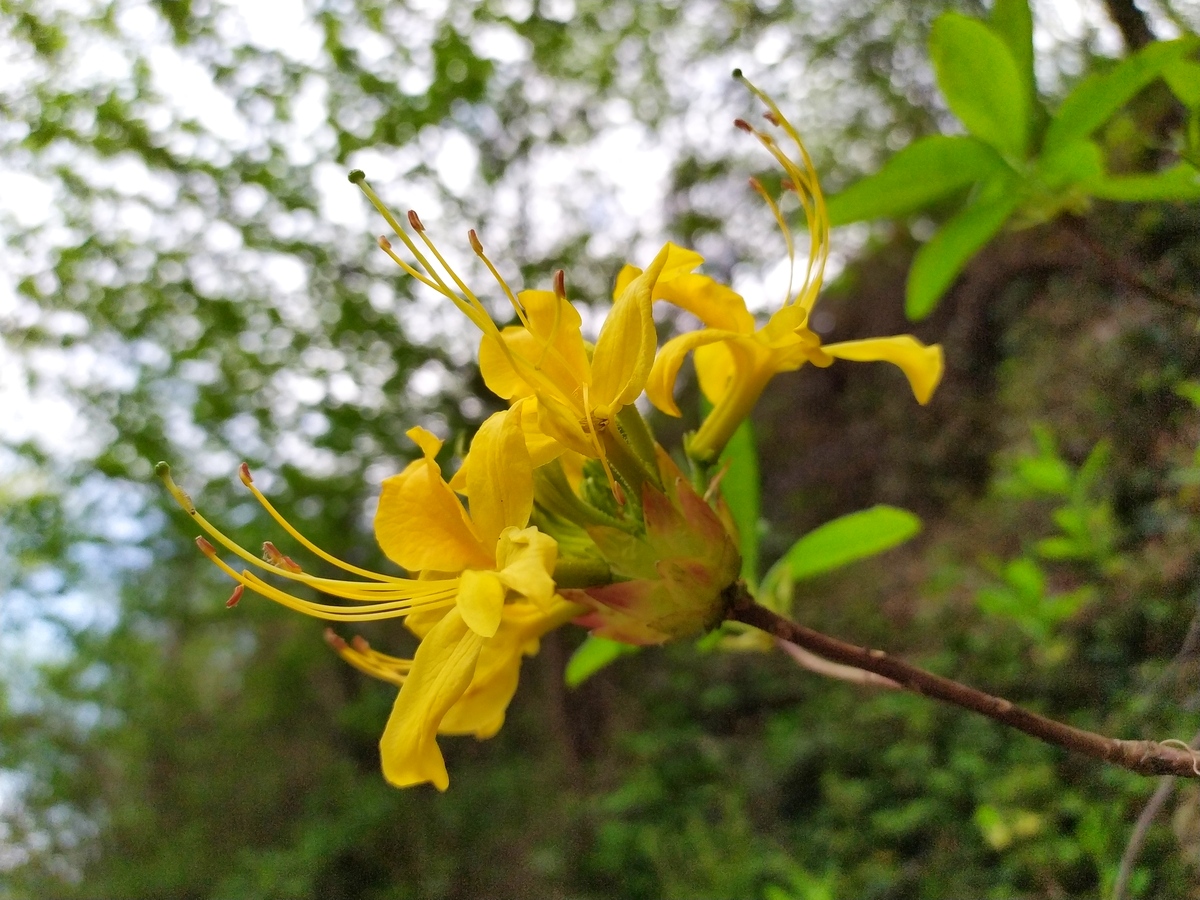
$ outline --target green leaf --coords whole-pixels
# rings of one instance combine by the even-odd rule
[[[1064,101],[1050,123],[1044,143],[1045,149],[1049,150],[1088,136],[1111,117],[1135,95],[1193,48],[1197,42],[1190,38],[1167,42],[1156,42],[1148,45],[1104,74],[1094,74],[1085,79]]]
[[[639,651],[638,647],[595,636],[588,636],[572,655],[565,668],[564,679],[566,684],[574,689],[602,669],[621,657]]]
[[[1163,77],[1174,94],[1184,105],[1193,110],[1200,108],[1200,64],[1187,59],[1179,59],[1168,64],[1163,71]]]
[[[938,18],[933,27],[930,42],[930,50],[939,85],[950,107],[972,134],[1003,153],[1019,158],[1025,158],[1028,135],[1029,101],[1017,63],[1004,40],[980,21],[955,13],[947,13]]]
[[[971,137],[935,135],[919,139],[891,157],[877,173],[862,179],[828,200],[827,209],[831,224],[835,226],[875,218],[891,218],[903,216],[971,183],[1003,171],[1007,166],[991,147]]]
[[[757,449],[752,425],[747,418],[736,430],[720,456],[721,463],[727,466],[721,485],[721,491],[739,532],[742,561],[741,577],[753,584],[757,580],[759,553],[760,479]]]
[[[1081,139],[1047,150],[1038,161],[1038,173],[1043,183],[1051,189],[1059,190],[1071,185],[1089,183],[1104,176],[1105,166],[1103,150],[1094,142],[1087,139]]]
[[[1089,192],[1097,198],[1130,202],[1163,201],[1186,201],[1200,199],[1200,170],[1188,163],[1181,163],[1171,168],[1154,174],[1121,176],[1103,176],[1092,181],[1087,186]]]
[[[1034,74],[1033,21],[1028,0],[995,0],[989,19],[988,25],[1005,43],[1013,57],[1026,96],[1031,109],[1036,100],[1036,86]]]
[[[775,566],[763,582],[773,583],[784,574],[780,567],[787,567],[793,580],[809,579],[836,569],[858,560],[881,553],[910,539],[920,531],[921,523],[918,517],[905,510],[885,505],[878,505],[869,509],[849,514],[827,523],[801,537]]]
[[[933,238],[917,252],[909,273],[906,292],[906,313],[912,321],[923,319],[933,310],[944,293],[972,256],[996,234],[1015,210],[1021,199],[1014,179],[1007,179],[1007,184],[1001,184],[999,190],[993,190],[966,207],[946,223]]]

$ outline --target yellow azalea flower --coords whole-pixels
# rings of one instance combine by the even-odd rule
[[[689,274],[657,279],[652,296],[672,303],[698,316],[706,327],[671,339],[662,347],[654,363],[645,391],[653,404],[670,415],[681,415],[672,393],[685,356],[693,350],[700,387],[714,407],[688,445],[689,455],[704,462],[715,459],[775,374],[798,369],[807,362],[824,368],[837,359],[890,362],[903,370],[919,403],[929,401],[943,373],[943,356],[940,346],[927,346],[908,335],[825,344],[809,326],[809,316],[820,289],[829,248],[829,225],[822,192],[813,164],[797,132],[768,97],[747,82],[750,90],[768,106],[767,120],[780,127],[798,150],[798,160],[792,160],[769,134],[739,120],[738,126],[756,136],[783,168],[788,178],[783,185],[797,194],[807,219],[811,248],[803,282],[794,293],[790,285],[782,307],[759,329],[740,295],[705,275]],[[777,217],[794,263],[794,251],[791,235],[779,208],[758,182],[752,182]],[[637,269],[622,272],[622,279],[636,277]]]
[[[527,525],[533,506],[532,464],[521,427],[522,403],[485,420],[471,446],[467,480],[472,498],[469,513],[443,478],[435,459],[442,442],[422,428],[409,431],[423,455],[384,483],[375,523],[377,540],[386,555],[400,566],[425,576],[417,579],[381,575],[345,563],[317,548],[281,517],[255,487],[244,465],[242,479],[268,511],[299,541],[322,558],[361,577],[362,581],[324,579],[308,575],[271,545],[263,562],[223,535],[203,518],[163,465],[159,471],[176,500],[222,545],[253,565],[357,604],[352,606],[315,603],[283,591],[246,569],[239,573],[219,558],[213,545],[201,538],[201,549],[238,583],[235,601],[246,587],[295,610],[330,620],[365,620],[400,616],[423,639],[410,665],[404,667],[403,685],[380,743],[384,775],[394,785],[405,786],[429,781],[444,791],[449,779],[435,737],[439,730],[485,736],[498,728],[511,695],[519,662],[540,635],[583,611],[556,596],[553,575],[558,550],[554,539]]]
[[[695,255],[667,243],[646,270],[624,281],[592,349],[582,340],[580,315],[567,299],[562,271],[555,276],[555,291],[512,291],[487,256],[474,232],[469,232],[472,248],[494,276],[520,323],[501,330],[481,301],[449,265],[433,243],[414,211],[408,214],[409,226],[424,246],[423,251],[366,182],[361,171],[350,176],[394,230],[416,261],[415,267],[399,257],[385,237],[379,244],[405,272],[453,302],[481,331],[480,366],[485,382],[498,396],[511,400],[529,397],[524,422],[535,464],[543,464],[567,449],[601,461],[619,503],[623,497],[609,463],[609,454],[624,452],[612,426],[619,412],[642,395],[658,346],[651,308],[654,285],[658,278],[673,278],[695,266]]]

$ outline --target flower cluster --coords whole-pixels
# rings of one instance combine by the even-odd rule
[[[907,335],[824,345],[808,324],[828,253],[828,224],[819,182],[799,136],[770,99],[750,85],[795,152],[791,156],[770,133],[739,121],[776,158],[805,214],[812,247],[802,283],[761,328],[734,290],[699,272],[701,255],[668,242],[643,270],[628,264],[618,275],[611,308],[593,345],[583,338],[581,317],[569,298],[561,271],[550,290],[511,291],[472,231],[469,240],[512,309],[513,323],[503,328],[439,252],[415,212],[401,225],[357,171],[350,176],[393,229],[406,254],[382,237],[379,245],[405,272],[454,304],[481,333],[478,361],[485,384],[509,405],[482,423],[458,469],[447,480],[438,461],[443,442],[421,427],[408,431],[421,456],[383,484],[374,527],[380,548],[407,576],[374,572],[346,563],[313,544],[275,510],[242,465],[242,482],[297,543],[348,577],[312,576],[268,542],[261,559],[238,545],[200,515],[164,464],[158,469],[172,495],[210,537],[197,539],[202,551],[237,583],[230,605],[247,589],[299,612],[338,623],[400,617],[421,642],[411,661],[377,652],[358,636],[348,641],[328,630],[328,641],[347,663],[400,689],[381,741],[383,775],[397,787],[429,782],[443,790],[449,781],[437,734],[494,735],[515,692],[522,658],[536,652],[543,634],[572,622],[601,637],[642,646],[700,634],[723,620],[741,568],[736,531],[721,496],[713,463],[774,374],[840,359],[888,361],[902,368],[919,403],[928,401],[942,374],[942,352]],[[689,352],[712,410],[684,447],[689,476],[657,442],[636,402],[644,393],[659,411],[679,416],[673,389]],[[658,346],[652,308],[660,300],[694,313],[705,326]],[[794,256],[792,237],[776,200],[754,182],[776,217]],[[325,597],[315,602],[276,585],[280,579]],[[239,571],[221,558],[213,541],[249,565]]]

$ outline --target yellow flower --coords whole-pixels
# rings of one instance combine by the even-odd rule
[[[242,480],[277,521],[307,549],[363,580],[324,579],[309,575],[268,543],[265,561],[257,559],[202,518],[187,495],[174,484],[164,464],[159,471],[172,495],[217,542],[254,566],[354,604],[315,603],[279,589],[248,570],[237,572],[217,556],[215,548],[203,537],[197,541],[211,560],[239,583],[232,602],[247,588],[291,608],[327,620],[346,621],[401,617],[422,640],[412,662],[378,654],[369,658],[390,682],[403,684],[380,743],[384,775],[394,785],[405,786],[429,781],[443,791],[449,780],[436,739],[436,733],[473,733],[482,738],[496,733],[513,693],[521,657],[535,651],[538,637],[583,611],[555,594],[553,575],[558,550],[554,539],[527,525],[533,506],[532,464],[520,424],[522,404],[491,416],[471,444],[467,486],[472,499],[469,513],[443,478],[435,459],[442,442],[422,428],[409,431],[423,456],[384,483],[375,524],[377,540],[391,561],[422,576],[415,579],[383,575],[345,563],[316,547],[280,516],[254,485],[247,467],[242,466]]]
[[[485,254],[474,231],[469,232],[472,249],[493,275],[520,323],[501,330],[477,296],[448,264],[427,234],[415,211],[408,214],[409,226],[424,246],[423,251],[365,181],[361,171],[350,174],[417,261],[415,267],[397,256],[387,238],[380,238],[380,247],[407,273],[454,303],[481,331],[480,366],[486,385],[503,399],[528,398],[523,419],[529,446],[538,466],[569,450],[601,461],[618,502],[623,502],[622,491],[612,473],[609,456],[625,454],[620,437],[614,436],[616,416],[643,393],[658,344],[652,314],[652,292],[658,278],[674,278],[698,264],[695,255],[668,242],[645,271],[623,280],[593,349],[582,339],[580,315],[567,299],[562,271],[556,274],[554,291],[528,290],[514,293]]]
[[[798,133],[768,97],[748,82],[749,89],[768,106],[767,120],[780,127],[796,146],[799,161],[787,157],[772,136],[740,120],[737,126],[755,135],[783,168],[788,178],[783,185],[796,193],[804,210],[810,235],[810,251],[803,284],[793,293],[790,285],[782,306],[758,329],[742,298],[728,287],[700,274],[680,274],[670,279],[659,277],[654,288],[653,298],[666,300],[696,315],[707,327],[669,340],[657,355],[646,388],[648,398],[661,410],[676,417],[681,414],[673,398],[674,385],[685,356],[693,350],[700,387],[714,407],[688,445],[689,455],[703,461],[713,461],[776,373],[796,370],[807,362],[824,368],[837,359],[890,362],[903,370],[919,403],[927,403],[942,376],[943,358],[940,346],[927,346],[908,335],[825,344],[809,326],[809,315],[820,290],[829,247],[829,225],[818,177]],[[794,244],[780,209],[756,180],[753,184],[775,213],[794,263]],[[637,270],[626,270],[621,277],[633,277]]]

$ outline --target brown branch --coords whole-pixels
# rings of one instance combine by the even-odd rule
[[[1120,862],[1113,890],[1113,900],[1126,900],[1129,881],[1135,865],[1152,823],[1170,796],[1174,788],[1175,780],[1171,775],[1162,779],[1158,787],[1139,816]],[[1188,744],[1194,747],[1200,740],[1200,732]]]
[[[890,656],[884,651],[856,646],[791,621],[756,603],[741,582],[730,589],[733,595],[727,618],[758,628],[778,639],[794,644],[828,660],[874,673],[897,683],[908,690],[974,711],[1047,742],[1147,775],[1176,775],[1192,778],[1200,777],[1195,753],[1154,741],[1114,739],[1076,728],[1029,711],[1005,699],[990,695],[948,678],[940,676]]]
[[[1129,53],[1133,53],[1155,40],[1155,36],[1150,28],[1146,16],[1135,4],[1132,0],[1105,0],[1105,7],[1110,17],[1121,33]]]

